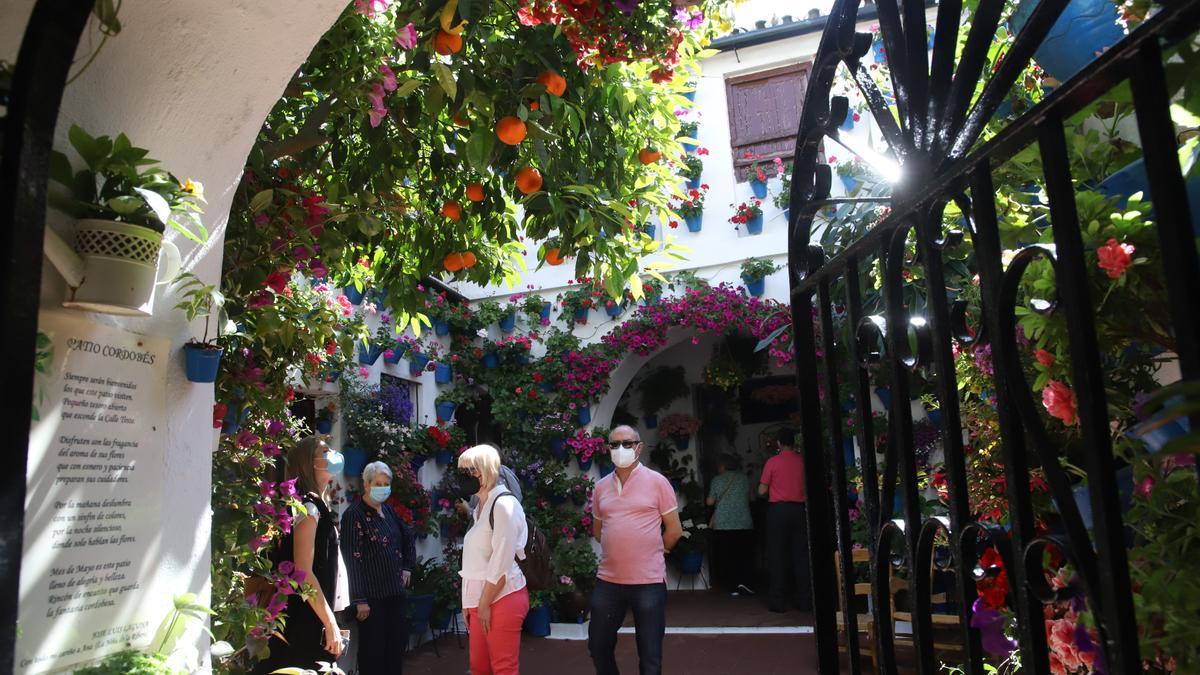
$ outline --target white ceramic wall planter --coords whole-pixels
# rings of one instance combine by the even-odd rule
[[[156,286],[174,280],[181,266],[180,253],[174,244],[163,240],[163,234],[142,226],[113,221],[84,219],[78,222],[75,250],[82,260],[82,282],[69,290],[65,307],[87,311],[136,316],[151,316]]]

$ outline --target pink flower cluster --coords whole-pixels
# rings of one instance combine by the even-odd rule
[[[659,302],[639,308],[632,317],[603,338],[604,343],[618,352],[631,352],[645,357],[666,345],[668,329],[675,326],[692,327],[699,333],[724,334],[731,325],[745,326],[755,338],[764,339],[777,329],[791,323],[790,310],[774,301],[746,296],[734,286],[723,283],[721,285],[689,290],[680,298],[665,298]],[[786,366],[793,358],[790,330],[784,330],[769,345],[769,356],[780,366]]]
[[[1135,251],[1135,247],[1130,244],[1119,243],[1115,238],[1110,238],[1105,245],[1099,247],[1097,251],[1098,257],[1098,266],[1105,271],[1109,279],[1116,279],[1122,276],[1128,267],[1132,266],[1132,255]]]
[[[610,374],[617,364],[613,359],[593,351],[582,352],[571,351],[562,356],[566,366],[566,373],[561,383],[562,389],[568,399],[585,402],[599,399],[607,390],[610,383]]]
[[[1064,383],[1051,379],[1044,388],[1042,394],[1042,402],[1048,413],[1052,416],[1061,420],[1064,425],[1069,426],[1075,425],[1077,421],[1076,399],[1073,391]]]
[[[603,454],[605,450],[605,442],[603,438],[590,435],[585,429],[578,429],[573,437],[566,439],[565,444],[573,450],[581,461],[588,461],[596,454]]]
[[[287,597],[298,592],[306,577],[306,572],[295,568],[294,562],[285,560],[279,563],[274,576],[274,592],[260,623],[249,631],[249,635],[255,637],[262,637],[273,631],[275,626],[287,604]],[[258,600],[257,596],[253,594],[246,598],[250,604],[257,604]]]

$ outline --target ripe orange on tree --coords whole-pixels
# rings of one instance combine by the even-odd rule
[[[433,41],[434,48],[437,53],[443,55],[447,55],[458,52],[462,49],[463,41],[461,36],[451,33],[439,29],[435,35]]]
[[[553,70],[547,69],[542,72],[536,79],[536,81],[546,87],[547,92],[556,96],[561,97],[566,89],[566,81],[564,77]]]
[[[531,194],[540,190],[543,184],[543,180],[539,171],[535,168],[527,166],[518,171],[516,175],[516,184],[519,190],[524,194]]]
[[[482,202],[485,198],[483,187],[480,183],[475,182],[468,185],[466,189],[466,195],[468,199],[474,202]]]
[[[477,257],[472,251],[465,251],[459,255],[461,255],[463,262],[463,268],[468,269],[473,268],[477,262]]]
[[[643,148],[638,155],[640,162],[645,165],[656,162],[661,158],[661,152],[658,151],[651,148]]]
[[[451,253],[445,256],[443,263],[445,270],[452,273],[455,273],[465,268],[465,261],[462,253],[456,253]]]
[[[457,113],[453,115],[452,120],[455,125],[464,128],[469,127],[468,121],[463,117],[461,113]]]
[[[562,265],[565,260],[561,255],[560,248],[551,248],[546,251],[545,259],[548,264],[552,266]]]
[[[458,202],[452,201],[446,201],[442,207],[441,214],[447,218],[455,222],[461,221],[462,211],[461,205]]]
[[[507,116],[500,119],[495,128],[496,135],[503,143],[513,146],[520,144],[527,137],[527,128],[525,123],[520,118],[513,116]]]

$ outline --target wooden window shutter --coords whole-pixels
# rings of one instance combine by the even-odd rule
[[[727,79],[727,102],[730,124],[730,134],[736,179],[740,182],[748,180],[749,167],[753,160],[743,158],[746,152],[761,154],[760,166],[771,176],[775,174],[771,160],[778,157],[786,161],[790,160],[794,151],[795,137],[799,126],[800,112],[809,74],[809,64],[799,64]]]

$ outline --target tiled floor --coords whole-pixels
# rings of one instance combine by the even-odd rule
[[[673,634],[668,633],[664,642],[664,675],[717,675],[751,673],[758,675],[815,673],[815,637],[810,634],[744,634],[730,635],[702,634]],[[761,597],[731,597],[723,593],[700,591],[692,592],[683,591],[670,593],[667,609],[668,627],[696,630],[711,627],[787,629],[812,627],[811,616],[800,612],[777,614],[766,611]],[[587,675],[594,672],[585,641],[552,640],[525,636],[522,645],[522,673],[533,675]],[[435,655],[429,644],[424,645],[406,660],[404,671],[407,675],[461,675],[467,672],[468,664],[465,635],[462,650],[457,646],[453,637],[447,636],[438,641],[440,656]],[[623,673],[637,674],[636,646],[633,635],[622,634],[618,639],[617,658]]]

